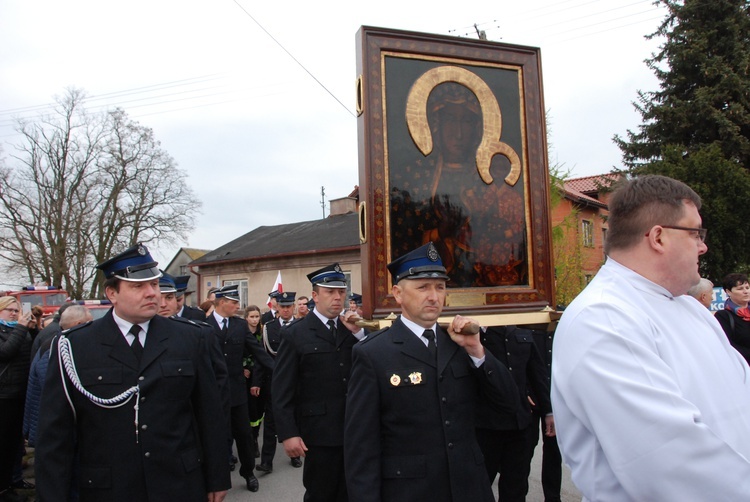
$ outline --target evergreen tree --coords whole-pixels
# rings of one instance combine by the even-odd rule
[[[750,47],[750,7],[747,0],[657,0],[667,8],[667,16],[656,31],[647,38],[664,37],[664,42],[646,63],[654,72],[660,82],[658,92],[638,92],[638,100],[634,105],[644,120],[636,132],[628,131],[626,140],[616,135],[614,139],[622,151],[625,168],[630,174],[662,174],[682,180],[694,189],[704,200],[704,226],[710,229],[708,240],[709,252],[703,257],[702,270],[715,283],[729,272],[746,271],[750,262],[747,252],[750,236],[743,228],[750,219],[750,208],[745,198],[750,192]]]

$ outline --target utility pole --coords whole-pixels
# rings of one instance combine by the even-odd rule
[[[323,213],[323,218],[325,218],[326,217],[325,212],[325,187],[323,186],[321,186],[321,205]]]

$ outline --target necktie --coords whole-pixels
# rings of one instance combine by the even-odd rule
[[[138,361],[140,362],[143,352],[143,346],[140,341],[139,335],[141,328],[138,324],[134,324],[129,330],[129,334],[133,335],[134,339],[131,344],[131,348]]]
[[[228,329],[228,319],[226,318],[225,317],[222,321],[222,330],[225,334]]]
[[[429,329],[425,330],[422,336],[428,340],[427,347],[431,354],[434,359],[436,359],[436,351],[435,334],[433,330]]]
[[[328,319],[327,324],[328,325],[333,338],[335,343],[337,341],[336,336],[336,325],[334,320],[329,320]]]

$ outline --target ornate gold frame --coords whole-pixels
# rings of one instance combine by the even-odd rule
[[[487,184],[500,182],[512,187],[520,181],[524,186],[515,188],[523,197],[526,233],[527,282],[518,285],[449,289],[445,313],[491,314],[540,311],[554,304],[549,197],[549,183],[539,49],[491,42],[367,27],[362,27],[358,33],[357,92],[360,194],[360,233],[364,297],[363,308],[366,318],[382,318],[398,309],[390,291],[390,277],[385,266],[391,261],[391,214],[390,189],[391,163],[400,153],[389,150],[389,138],[393,144],[393,134],[404,134],[400,124],[397,132],[388,129],[394,120],[405,120],[403,127],[413,147],[426,157],[433,150],[432,137],[428,124],[425,104],[432,89],[443,82],[456,82],[470,89],[477,97],[482,110],[483,136],[476,154],[477,174]],[[520,131],[514,146],[504,141],[503,132],[506,115],[499,105],[502,89],[492,88],[477,72],[489,75],[498,72],[517,74],[518,103],[516,115],[507,116]],[[504,179],[495,181],[490,173],[490,164],[496,155],[506,158],[510,168]],[[400,75],[387,75],[386,61],[396,61],[403,67],[413,64],[419,68],[402,79]],[[408,97],[401,96],[395,109],[389,109],[389,92],[403,93],[408,88]],[[412,73],[418,77],[408,81]]]

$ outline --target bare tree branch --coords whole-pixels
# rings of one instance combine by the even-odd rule
[[[85,94],[79,89],[68,89],[52,116],[41,117],[33,123],[19,121],[16,128],[23,138],[9,161],[0,166],[0,257],[5,264],[6,272],[20,274],[32,282],[44,281],[54,285],[63,285],[73,297],[98,296],[101,292],[101,281],[96,281],[96,264],[136,242],[173,244],[186,240],[201,204],[185,181],[185,175],[153,136],[153,131],[131,120],[121,108],[102,114],[88,114],[84,107]]]

